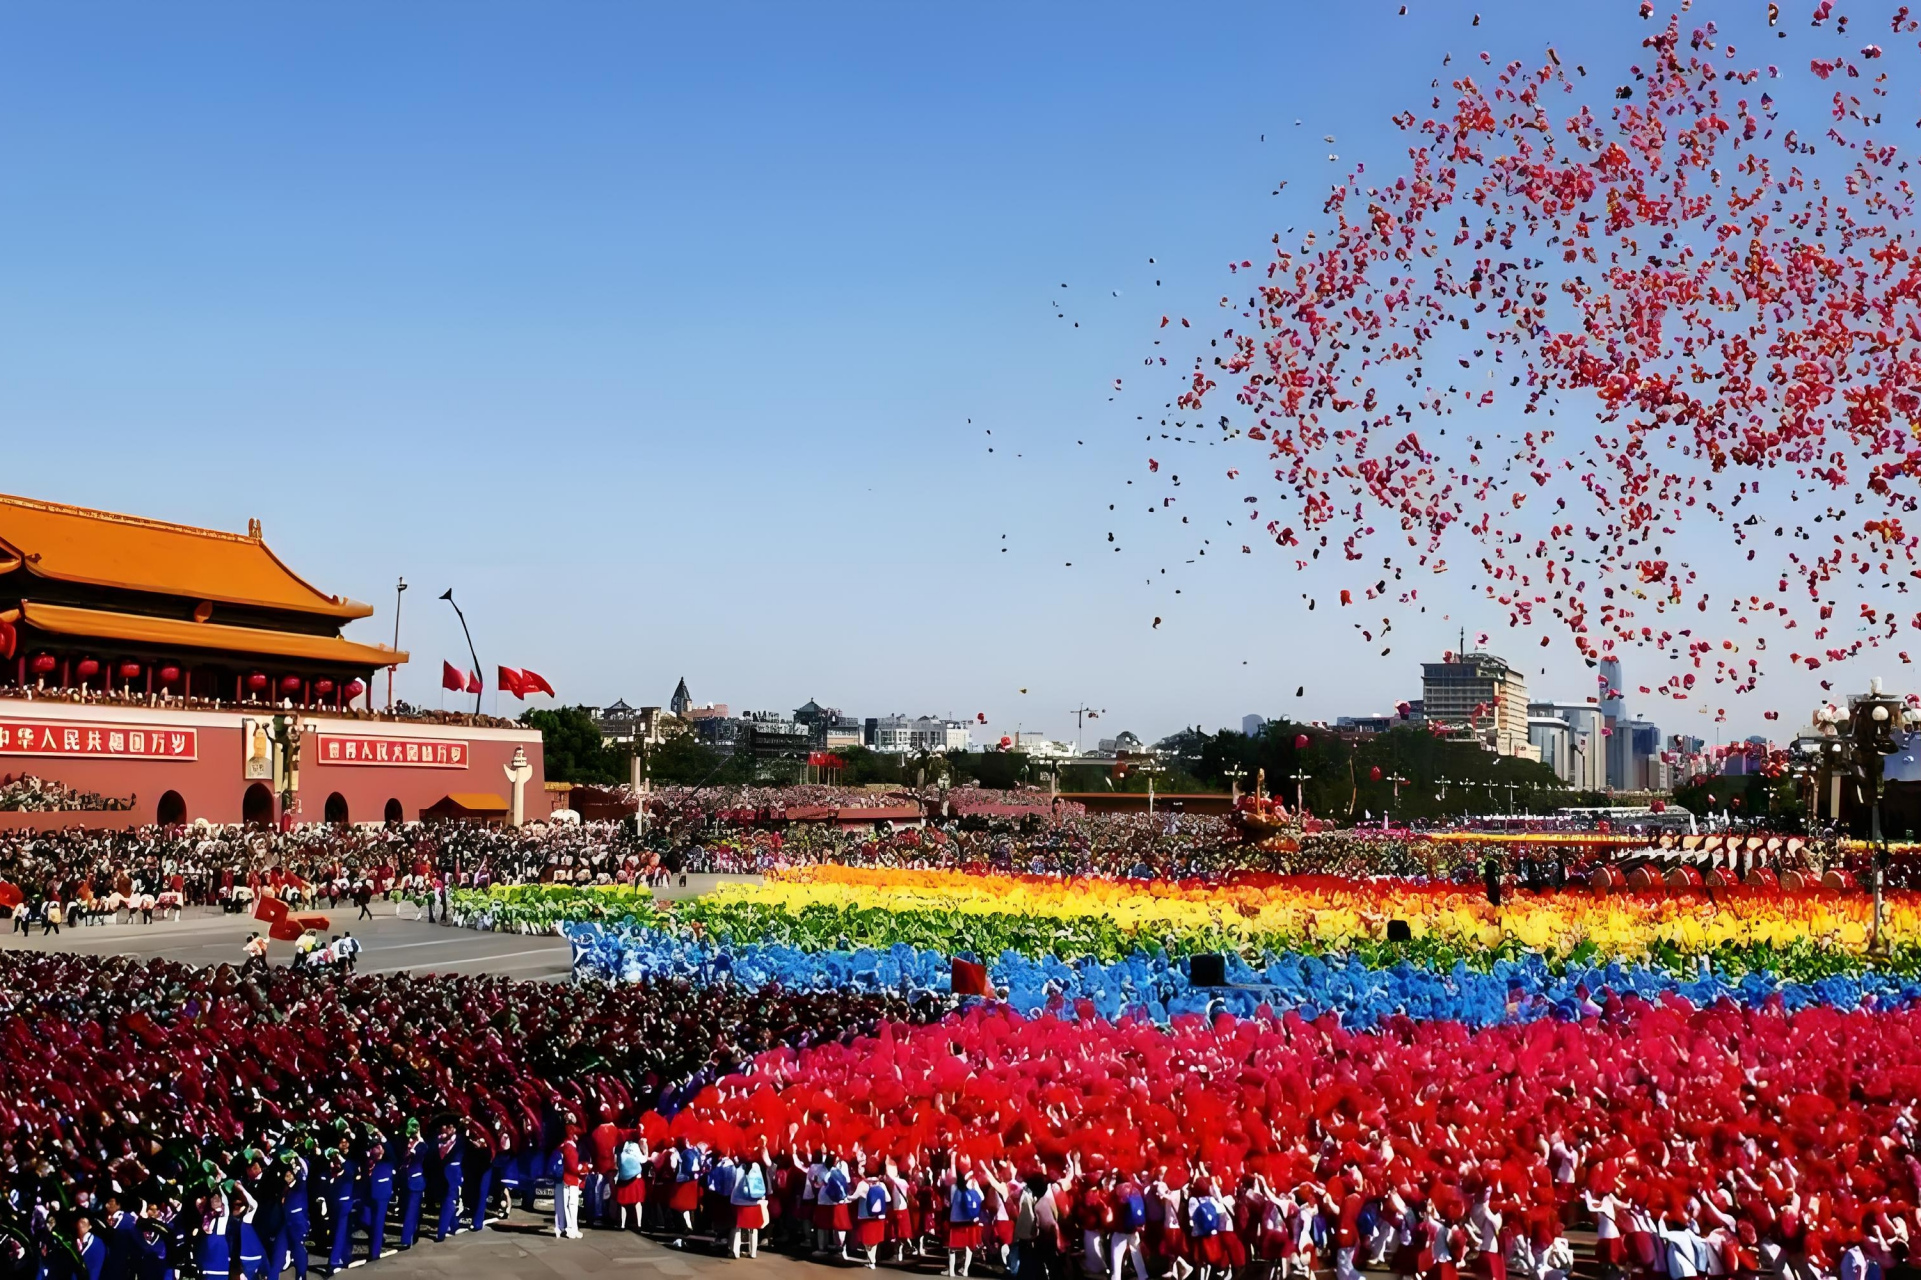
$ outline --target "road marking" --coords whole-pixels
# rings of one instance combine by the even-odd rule
[[[378,943],[377,950],[381,952],[427,946],[434,946],[469,941],[473,941],[473,933],[468,931],[468,936],[455,936],[424,941],[395,944]]]
[[[487,963],[528,956],[539,955],[558,958],[567,953],[557,946],[512,952],[489,954],[439,962],[423,971],[432,972],[442,966],[461,965],[473,963]],[[405,972],[418,966],[403,965],[364,971],[371,974]]]

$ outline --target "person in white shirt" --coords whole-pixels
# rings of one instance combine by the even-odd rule
[[[1557,1233],[1551,1244],[1536,1256],[1536,1280],[1569,1280],[1574,1264],[1574,1256],[1570,1242],[1565,1236]]]
[[[1710,1277],[1723,1277],[1732,1273],[1728,1259],[1733,1256],[1737,1247],[1737,1239],[1735,1231],[1727,1225],[1717,1225],[1705,1236],[1707,1248],[1704,1274]]]
[[[911,1186],[893,1160],[889,1158],[884,1168],[883,1179],[889,1191],[890,1205],[890,1233],[895,1237],[897,1262],[906,1262],[909,1255],[910,1241],[918,1253],[918,1242],[914,1240],[911,1194]]]
[[[1606,1273],[1609,1269],[1617,1272],[1623,1267],[1626,1257],[1625,1243],[1618,1219],[1624,1208],[1610,1190],[1597,1196],[1591,1188],[1583,1192],[1583,1201],[1595,1224],[1596,1239],[1594,1255]]]
[[[1668,1274],[1671,1280],[1691,1280],[1703,1274],[1707,1260],[1707,1245],[1705,1239],[1698,1234],[1691,1221],[1679,1215],[1672,1215],[1662,1235],[1664,1240]]]
[[[1473,1250],[1483,1256],[1492,1280],[1505,1280],[1505,1257],[1500,1244],[1502,1216],[1491,1208],[1489,1191],[1483,1189],[1477,1195],[1467,1216],[1465,1225]]]

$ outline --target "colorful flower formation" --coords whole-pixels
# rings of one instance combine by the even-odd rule
[[[923,1027],[883,1024],[870,1035],[767,1052],[649,1125],[724,1149],[959,1154],[1031,1168],[1080,1157],[1138,1173],[1203,1165],[1223,1181],[1260,1173],[1275,1187],[1324,1182],[1334,1165],[1353,1167],[1368,1187],[1412,1185],[1456,1216],[1484,1188],[1517,1212],[1558,1214],[1571,1190],[1552,1183],[1546,1153],[1558,1141],[1583,1151],[1583,1184],[1659,1214],[1710,1188],[1733,1195],[1730,1212],[1765,1236],[1792,1211],[1809,1227],[1810,1257],[1838,1246],[1871,1214],[1914,1215],[1907,1137],[1921,1084],[1921,894],[1890,893],[1877,951],[1869,896],[1833,892],[1511,893],[1497,909],[1475,887],[1246,874],[1223,884],[1087,880],[820,866],[658,907],[623,895],[534,895],[556,916],[598,914],[564,924],[580,977],[622,984],[666,981],[930,998],[946,995],[954,957],[978,957],[999,997]],[[1194,985],[1192,955],[1221,952],[1229,986]],[[1385,940],[1392,920],[1406,922],[1410,940]]]
[[[805,921],[831,919],[850,940],[870,946],[909,940],[918,923],[932,917],[943,928],[969,932],[983,919],[995,930],[1056,940],[1046,951],[1114,957],[1136,946],[1167,941],[1176,950],[1349,950],[1384,938],[1388,920],[1405,920],[1415,940],[1431,939],[1459,952],[1500,948],[1510,941],[1525,950],[1571,956],[1585,948],[1602,957],[1635,958],[1669,950],[1692,955],[1728,947],[1787,947],[1801,942],[1845,952],[1862,952],[1872,929],[1872,904],[1865,895],[1818,892],[1785,893],[1740,889],[1694,894],[1603,895],[1574,890],[1518,895],[1507,909],[1491,908],[1480,887],[1357,881],[1323,876],[1242,875],[1224,884],[974,875],[964,873],[820,866],[800,868],[759,885],[731,885],[686,905],[679,917],[728,936],[810,941]],[[1921,895],[1902,893],[1889,898],[1886,941],[1921,942]],[[973,950],[999,950],[990,936]]]
[[[1261,969],[1314,956],[1378,969],[1410,964],[1435,973],[1537,958],[1559,973],[1615,963],[1696,978],[1705,959],[1715,974],[1733,978],[1756,972],[1810,984],[1840,974],[1877,982],[1921,974],[1921,893],[1887,894],[1882,956],[1871,964],[1872,903],[1866,894],[1745,889],[1624,894],[1515,892],[1496,909],[1478,889],[1313,877],[1243,876],[1225,884],[1074,880],[823,866],[795,870],[759,885],[731,885],[692,901],[660,906],[627,890],[517,890],[456,897],[456,911],[480,926],[550,930],[573,920],[616,925],[607,936],[569,928],[590,970],[603,977],[734,965],[748,971],[774,967],[762,980],[813,986],[838,963],[804,956],[848,957],[840,967],[855,975],[874,967],[858,954],[911,952],[1000,958],[1006,967],[1051,959],[1089,970],[1215,952],[1239,956]],[[1388,942],[1388,923],[1405,921],[1410,940]]]
[[[1608,992],[1654,999],[1673,993],[1700,1005],[1728,999],[1753,1007],[1777,1000],[1790,1010],[1822,1005],[1846,1009],[1921,1001],[1921,976],[1898,975],[1876,967],[1802,982],[1753,969],[1738,978],[1709,971],[1686,975],[1648,964],[1551,967],[1539,956],[1495,960],[1480,970],[1458,961],[1450,970],[1403,962],[1382,968],[1356,956],[1268,955],[1258,964],[1228,956],[1229,988],[1194,987],[1186,960],[1139,952],[1120,960],[1035,958],[1008,951],[985,958],[991,982],[1011,1008],[1034,1015],[1082,1001],[1104,1019],[1136,1014],[1157,1021],[1221,1011],[1252,1017],[1264,1005],[1312,1016],[1332,1012],[1344,1026],[1367,1027],[1395,1017],[1446,1019],[1474,1027],[1553,1016],[1577,1017],[1593,1013]],[[626,983],[672,978],[760,987],[918,994],[948,990],[950,954],[898,944],[885,950],[806,950],[780,945],[730,945],[654,930],[608,930],[592,925],[569,925],[577,978]]]

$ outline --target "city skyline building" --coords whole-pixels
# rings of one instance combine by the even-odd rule
[[[1530,743],[1535,749],[1541,762],[1549,766],[1560,780],[1571,786],[1576,770],[1571,725],[1557,716],[1534,714],[1532,705],[1528,721]]]
[[[1596,671],[1597,697],[1605,730],[1605,786],[1617,790],[1634,789],[1630,781],[1630,744],[1621,727],[1626,718],[1626,707],[1623,689],[1623,673],[1618,659],[1608,658],[1600,661]]]
[[[1567,772],[1556,769],[1557,774],[1572,790],[1600,792],[1607,788],[1604,718],[1598,705],[1594,703],[1535,702],[1529,704],[1530,725],[1539,718],[1556,718],[1568,726]]]
[[[1488,652],[1453,654],[1442,661],[1423,663],[1423,713],[1426,719],[1447,731],[1469,736],[1500,755],[1537,758],[1529,738],[1527,685],[1523,674],[1505,660]]]

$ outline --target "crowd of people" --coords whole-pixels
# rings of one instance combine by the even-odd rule
[[[295,966],[267,967],[261,938],[240,970],[0,951],[0,1275],[104,1280],[327,1273],[551,1199],[553,1230],[642,1229],[671,1244],[749,1258],[770,1247],[847,1264],[992,1271],[1039,1280],[1277,1280],[1372,1267],[1414,1280],[1574,1280],[1570,1225],[1593,1227],[1600,1280],[1877,1280],[1908,1269],[1921,1179],[1914,1138],[1921,1077],[1921,1022],[1912,1008],[1681,1011],[1612,1000],[1578,1012],[1550,1048],[1526,1029],[1385,1017],[1364,1038],[1330,1025],[1228,1018],[1155,1027],[1069,1005],[995,1022],[924,983],[907,996],[848,986],[801,992],[722,980],[547,987],[489,979],[356,974],[357,941],[313,935]],[[0,884],[16,890],[13,927],[52,930],[209,904],[241,911],[261,895],[328,904],[526,882],[646,885],[679,871],[765,871],[817,862],[1112,878],[1210,879],[1245,868],[1423,880],[1500,875],[1551,886],[1579,878],[1593,853],[1327,830],[1253,847],[1222,817],[1051,813],[1044,818],[846,831],[823,825],[585,823],[514,832],[480,827],[75,830],[0,834]]]
[[[1409,1280],[1571,1280],[1570,1225],[1593,1226],[1600,1277],[1677,1280],[1893,1276],[1908,1264],[1917,1201],[1915,1016],[1611,1007],[1596,1021],[1449,1034],[1439,1023],[1353,1035],[1295,1022],[1224,1021],[1171,1028],[1004,1015],[983,1004],[953,1018],[948,1000],[831,992],[745,992],[728,984],[554,987],[484,978],[192,969],[169,962],[0,952],[0,1274],[56,1280],[321,1274],[474,1229],[514,1208],[540,1211],[564,1239],[591,1227],[645,1231],[673,1246],[751,1257],[768,1247],[837,1262],[1002,1273],[1031,1280],[1249,1280],[1385,1269]]]
[[[1921,1022],[1912,1008],[1687,1008],[1612,996],[1528,1025],[1384,1016],[1362,1030],[1294,1017],[1138,1020],[1067,1000],[1025,1014],[993,1001],[962,1012],[940,986],[788,988],[712,978],[546,987],[487,978],[355,973],[356,941],[315,936],[300,963],[268,967],[260,938],[239,970],[0,950],[0,1274],[89,1280],[329,1271],[550,1198],[556,1235],[623,1228],[744,1257],[772,1247],[854,1264],[997,1271],[1029,1280],[1271,1280],[1372,1266],[1417,1279],[1572,1280],[1569,1224],[1593,1225],[1604,1277],[1874,1278],[1906,1267],[1921,1179],[1914,1143]],[[0,884],[17,889],[16,927],[215,903],[238,911],[262,894],[328,904],[501,883],[647,884],[674,870],[770,870],[813,862],[1061,876],[1206,879],[1253,865],[1429,879],[1478,874],[1493,847],[1326,831],[1256,848],[1220,817],[1059,814],[1042,819],[849,832],[823,826],[559,824],[517,832],[473,826],[28,832],[0,835]],[[1560,884],[1579,864],[1502,850],[1502,875]]]
[[[0,812],[29,812],[42,813],[88,811],[128,811],[133,806],[130,798],[104,796],[99,793],[82,790],[57,780],[42,779],[28,773],[0,780]]]
[[[69,925],[136,918],[202,905],[244,912],[264,893],[305,906],[409,897],[441,903],[453,890],[501,884],[655,884],[685,873],[762,874],[817,863],[920,869],[973,869],[1041,876],[1217,880],[1240,870],[1467,883],[1492,875],[1540,888],[1579,883],[1617,851],[1576,842],[1510,846],[1494,840],[1441,840],[1404,832],[1321,829],[1252,843],[1233,818],[1180,812],[1096,814],[1058,810],[1006,820],[961,815],[919,826],[742,823],[715,819],[711,810],[683,820],[642,824],[629,821],[540,824],[518,831],[458,824],[340,827],[317,824],[282,832],[234,827],[131,827],[113,832],[59,828],[56,814],[45,830],[0,833],[0,886],[14,886],[30,908],[57,901]],[[1921,864],[1903,853],[1890,866],[1891,884],[1921,879]],[[1799,857],[1838,866],[1845,859],[1826,844],[1811,841]]]
[[[563,1159],[571,1141],[606,1123],[638,1124],[773,1046],[796,1046],[887,1021],[923,1022],[945,1010],[892,998],[844,993],[746,993],[734,987],[667,984],[618,991],[466,977],[352,974],[348,968],[195,969],[169,962],[10,951],[0,960],[0,1275],[47,1277],[166,1277],[330,1273],[395,1243],[402,1249],[504,1213],[508,1197],[530,1205],[537,1185],[568,1184]]]

